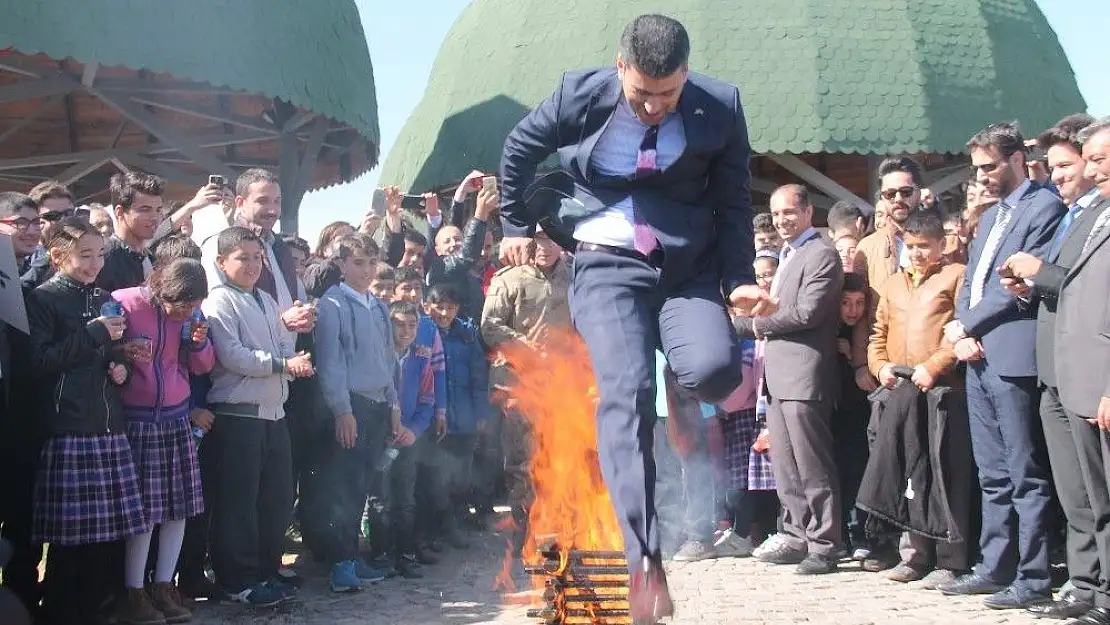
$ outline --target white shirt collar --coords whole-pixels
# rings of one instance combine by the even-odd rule
[[[344,291],[348,295],[352,297],[364,305],[369,308],[371,305],[373,295],[369,292],[361,293],[357,292],[346,283],[340,283],[340,289]]]
[[[1075,205],[1078,205],[1082,209],[1089,208],[1100,195],[1098,187],[1094,186],[1085,194],[1076,200]]]

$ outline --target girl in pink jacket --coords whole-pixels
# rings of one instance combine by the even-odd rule
[[[190,395],[189,374],[202,375],[211,371],[216,358],[198,307],[208,293],[204,267],[195,259],[179,258],[153,268],[146,285],[114,292],[114,299],[121,304],[128,323],[123,341],[125,352],[132,364],[132,376],[121,392],[127,431],[141,486],[142,502],[152,527],[160,525],[158,550],[151,593],[144,591],[144,579],[152,532],[131,537],[126,544],[125,582],[129,593],[119,616],[124,623],[183,622],[192,616],[182,605],[172,581],[184,534],[186,520],[204,511],[196,443],[189,423]]]

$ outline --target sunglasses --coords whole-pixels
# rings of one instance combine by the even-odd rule
[[[58,211],[48,211],[39,215],[40,221],[53,222],[74,216],[76,211],[72,210]]]
[[[911,186],[905,186],[900,188],[883,190],[880,195],[886,200],[893,200],[899,195],[905,198],[911,197],[916,190],[916,188]]]

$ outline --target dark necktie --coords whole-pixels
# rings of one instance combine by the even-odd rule
[[[640,179],[657,173],[657,149],[659,126],[650,126],[646,131],[640,146],[638,154],[635,177]],[[636,251],[647,256],[657,248],[658,242],[651,228],[646,222],[633,199],[634,229],[634,246]]]

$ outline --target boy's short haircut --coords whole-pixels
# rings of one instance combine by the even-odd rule
[[[157,244],[153,251],[154,256],[153,265],[164,265],[180,258],[190,258],[198,261],[202,259],[202,250],[191,238],[181,235],[174,235],[164,239]]]
[[[849,239],[858,244],[860,239],[857,235],[850,233],[844,233],[834,239],[834,243],[844,239]]]
[[[387,263],[379,262],[376,271],[374,278],[377,280],[395,280],[395,269]]]
[[[55,199],[67,199],[71,202],[76,201],[73,193],[64,185],[60,182],[55,180],[47,180],[34,186],[28,193],[37,206],[42,204],[44,200]]]
[[[311,249],[307,241],[295,235],[282,234],[278,236],[287,246],[299,250],[307,257],[311,257]]]
[[[379,248],[375,241],[370,237],[360,233],[349,235],[345,235],[333,241],[331,245],[332,257],[339,260],[345,260],[357,254],[375,258],[379,255]]]
[[[838,201],[828,210],[827,220],[829,228],[834,231],[854,226],[857,219],[861,219],[863,215],[859,208],[856,204],[845,201]]]
[[[846,272],[844,275],[844,280],[842,293],[853,293],[857,292],[862,293],[867,293],[867,283],[863,276],[853,272]]]
[[[395,301],[390,304],[389,307],[390,316],[419,317],[419,312],[415,304],[407,301]]]
[[[261,248],[262,242],[260,237],[250,230],[240,226],[232,226],[222,231],[217,238],[217,253],[219,256],[226,257],[242,246],[245,242],[252,242],[257,243]]]
[[[456,306],[460,305],[460,300],[457,289],[449,284],[439,284],[430,288],[425,295],[425,301],[434,304],[454,305]]]
[[[955,224],[959,225],[964,222],[963,213],[959,210],[944,212],[942,221],[944,225],[951,224]]]
[[[904,234],[914,235],[928,239],[934,239],[943,240],[945,236],[944,225],[943,219],[938,211],[932,209],[913,211],[903,224],[902,228]]]
[[[756,234],[777,232],[773,224],[772,216],[768,213],[758,213],[753,218],[753,229]]]
[[[400,284],[405,282],[416,281],[423,283],[423,277],[417,269],[413,267],[400,267],[395,270],[394,278],[396,283]]]
[[[780,250],[772,248],[762,248],[755,253],[755,260],[764,259],[772,260],[778,265],[781,255]]]
[[[423,234],[416,230],[411,228],[407,228],[404,233],[404,240],[406,241],[422,247],[427,247],[428,243],[427,239]]]

